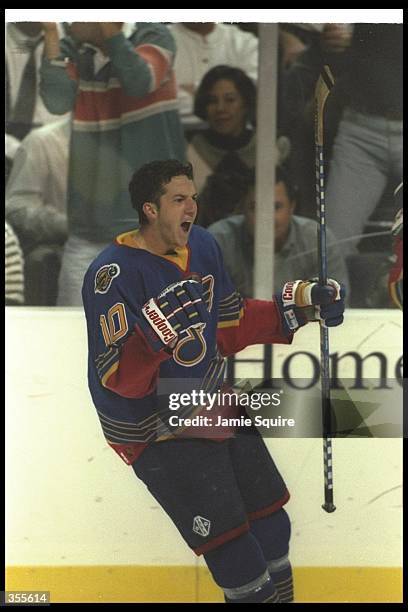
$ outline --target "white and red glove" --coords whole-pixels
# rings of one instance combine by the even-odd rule
[[[190,328],[205,326],[209,319],[209,315],[206,304],[203,298],[203,288],[201,282],[191,279],[187,279],[172,284],[165,288],[156,299],[152,298],[142,307],[142,316],[139,325],[150,345],[156,352],[162,349],[173,350],[182,334]]]
[[[332,279],[328,279],[327,285],[321,285],[315,280],[306,281],[300,280],[287,282],[280,293],[274,296],[280,312],[284,329],[287,334],[295,332],[298,328],[311,321],[315,321],[322,320],[325,327],[332,327],[340,325],[343,321],[343,314],[345,306],[344,300],[345,296],[345,287]]]
[[[403,245],[402,238],[396,238],[393,249],[394,250],[393,263],[388,275],[388,284],[390,295],[395,305],[402,310],[403,306]]]
[[[391,232],[394,238],[393,243],[393,249],[392,266],[389,273],[388,282],[389,290],[391,297],[397,307],[398,306],[401,310],[403,307],[403,211],[402,207],[397,212]],[[395,192],[396,201],[402,206],[402,190],[403,184],[401,183]]]

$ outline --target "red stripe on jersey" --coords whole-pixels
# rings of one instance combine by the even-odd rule
[[[273,504],[260,510],[254,512],[248,513],[248,517],[250,521],[256,520],[272,514],[280,509],[284,505],[289,501],[290,495],[288,491],[286,491],[285,495],[279,500]]]
[[[236,528],[224,533],[208,542],[197,548],[193,549],[196,554],[199,555],[206,553],[235,538],[249,530],[249,525],[247,522],[242,525]]]
[[[256,344],[268,344],[277,343],[290,344],[293,338],[293,334],[289,338],[282,332],[281,317],[277,305],[272,301],[267,301],[252,299],[244,299],[244,315],[239,321],[239,325],[234,327],[218,328],[217,333],[217,342],[219,350],[223,356],[228,356],[243,350],[245,347]]]
[[[156,47],[152,45],[146,44],[135,47],[135,51],[152,67],[155,78],[154,90],[162,83],[162,82],[168,74],[170,67],[169,59]]]
[[[105,387],[121,396],[129,398],[141,398],[153,392],[156,385],[160,363],[171,358],[172,355],[164,351],[156,353],[151,349],[143,334],[142,334],[136,326],[135,332],[121,347],[119,366],[109,377],[105,382]]]
[[[109,446],[116,452],[127,465],[132,465],[141,454],[147,448],[148,444],[137,443],[131,444],[117,444],[108,442]]]
[[[102,91],[85,91],[79,90],[76,101],[75,114],[75,119],[81,121],[86,121],[95,122],[107,120],[118,119],[126,113],[134,111],[142,110],[160,102],[172,101],[176,99],[176,92],[175,79],[173,78],[159,88],[149,94],[139,97],[126,95],[121,87],[116,87]]]

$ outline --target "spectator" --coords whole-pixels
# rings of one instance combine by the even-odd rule
[[[196,115],[209,123],[208,129],[196,133],[189,144],[187,151],[187,156],[195,169],[195,184],[199,194],[202,189],[208,176],[216,170],[218,164],[229,154],[234,153],[234,157],[238,157],[248,167],[254,167],[256,155],[255,122],[256,89],[250,78],[240,69],[223,65],[219,65],[207,72],[200,84],[195,97],[194,108]]]
[[[6,26],[6,159],[10,169],[21,140],[29,133],[32,128],[47,124],[60,118],[46,109],[39,94],[39,72],[44,46],[44,40],[42,24],[38,22],[18,22],[14,23],[8,22]]]
[[[242,213],[248,187],[248,173],[254,170],[248,167],[236,154],[232,152],[224,157],[217,166],[215,170],[207,179],[199,197],[199,224],[206,227],[219,220],[234,214]],[[287,158],[290,146],[288,139],[284,137],[280,137],[277,142],[276,149],[276,159],[278,164]]]
[[[288,34],[286,28],[290,25],[290,33],[295,33],[305,44],[303,51],[292,54],[291,61],[284,60],[287,54],[285,47],[282,51],[282,67],[281,82],[278,92],[280,96],[279,118],[282,129],[288,133],[298,129],[297,119],[299,115],[309,117],[313,104],[315,86],[323,65],[328,65],[336,80],[342,76],[348,66],[350,45],[352,40],[353,24],[327,23],[326,24],[285,24],[284,35]]]
[[[286,29],[286,24],[279,24],[279,64],[281,69],[289,68],[291,64],[295,62],[299,55],[306,50],[306,46],[298,36],[293,32]]]
[[[275,245],[274,288],[279,287],[291,278],[312,278],[318,276],[317,243],[317,221],[293,215],[296,204],[296,191],[286,169],[277,166],[275,180]],[[220,220],[207,228],[215,237],[222,250],[226,269],[238,291],[245,297],[254,297],[253,276],[254,258],[255,201],[254,187],[254,172],[247,174],[247,183],[244,214],[236,215]],[[333,234],[328,229],[327,233],[328,247],[328,268],[330,277],[335,278],[348,287],[348,273],[340,249],[336,246]]]
[[[16,232],[23,250],[26,255],[37,246],[47,244],[56,244],[63,245],[67,238],[67,224],[66,203],[69,145],[71,123],[69,118],[65,118],[32,131],[24,139],[16,154],[6,191],[6,216]]]
[[[242,212],[247,189],[247,175],[250,170],[240,158],[235,153],[229,153],[225,158],[220,161],[215,170],[207,179],[198,199],[199,207],[198,222],[202,227],[207,227],[219,220],[234,214],[238,214]]]
[[[208,195],[207,179],[213,173],[220,175],[240,175],[245,168],[254,168],[256,160],[255,109],[256,101],[256,89],[252,81],[241,69],[220,65],[213,68],[205,75],[196,93],[194,108],[196,115],[207,121],[209,125],[208,129],[197,132],[192,138],[187,148],[187,157],[195,169],[195,182],[198,193],[207,191],[206,195],[200,203],[198,223],[205,227],[216,220],[230,214],[231,210],[218,199],[214,205]]]
[[[6,191],[6,217],[14,228],[19,239],[25,258],[25,305],[37,305],[48,306],[56,304],[57,288],[63,247],[68,235],[66,204],[69,144],[71,128],[71,122],[69,117],[33,130],[24,138],[16,154]]]
[[[206,72],[217,65],[224,64],[232,67],[241,68],[255,83],[257,78],[258,56],[258,38],[253,34],[242,30],[234,25],[209,22],[203,23],[190,23],[184,22],[168,25],[176,41],[178,53],[175,62],[175,71],[179,90],[178,95],[180,106],[180,112],[183,124],[187,129],[197,126],[202,118],[193,113],[194,96],[199,85]]]
[[[403,81],[402,24],[355,24],[345,85],[348,99],[335,139],[326,192],[328,222],[338,238],[343,240],[361,234],[367,221],[379,202],[388,183],[398,183],[402,181],[403,113],[402,85]],[[346,252],[354,252],[356,245],[354,241],[346,241],[343,246]]]
[[[59,283],[58,305],[80,305],[82,280],[89,264],[114,236],[134,226],[128,190],[129,177],[138,167],[151,160],[173,158],[184,160],[184,140],[178,112],[175,81],[172,66],[175,49],[173,38],[165,26],[158,23],[127,24],[110,22],[102,23],[71,23],[66,37],[60,41],[55,23],[45,24],[45,56],[42,67],[42,93],[45,104],[52,112],[61,113],[73,109],[73,127],[71,139],[68,181],[67,211],[69,228],[69,237],[65,246]]]
[[[342,86],[342,76],[346,71],[349,59],[349,48],[351,43],[353,26],[349,24],[285,24],[285,28],[290,27],[291,32],[300,37],[306,46],[305,51],[296,55],[293,61],[281,69],[278,93],[278,128],[280,133],[286,135],[291,143],[290,163],[294,179],[299,189],[298,193],[297,208],[299,214],[315,218],[315,162],[314,139],[314,94],[316,83],[323,65],[329,65],[335,79],[335,85],[326,103],[324,128],[325,156],[327,169],[335,136],[345,102],[345,93]]]
[[[5,224],[5,299],[6,305],[22,305],[24,302],[24,261],[22,252],[17,237],[12,228],[6,221]]]

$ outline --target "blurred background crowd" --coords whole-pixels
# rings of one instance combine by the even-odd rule
[[[138,167],[155,159],[175,158],[192,162],[199,199],[199,214],[196,222],[209,230],[221,245],[227,269],[243,297],[253,297],[254,243],[257,132],[267,130],[269,125],[257,125],[258,25],[254,23],[157,23],[85,22],[67,23],[7,22],[6,27],[6,304],[81,306],[81,281],[90,262],[115,236],[136,226],[128,192],[129,178]],[[394,308],[387,285],[394,257],[395,217],[402,204],[402,24],[279,24],[279,52],[276,79],[278,93],[275,186],[269,202],[275,225],[274,289],[279,289],[288,279],[313,277],[317,275],[314,128],[314,88],[322,66],[329,65],[336,83],[325,107],[326,200],[328,205],[328,274],[346,284],[351,308]]]

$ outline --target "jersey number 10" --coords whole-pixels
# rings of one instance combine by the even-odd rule
[[[100,316],[100,323],[104,340],[106,345],[110,346],[124,336],[128,331],[128,323],[127,321],[125,307],[123,303],[117,303],[109,309],[106,318],[104,314]]]

